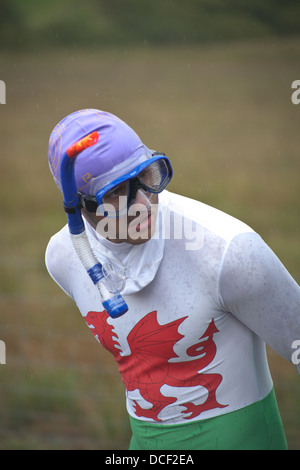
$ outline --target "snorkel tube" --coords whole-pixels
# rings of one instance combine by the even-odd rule
[[[76,158],[81,152],[87,148],[96,144],[99,138],[99,134],[96,130],[73,144],[67,149],[62,159],[60,171],[62,191],[64,200],[64,209],[67,215],[68,226],[72,242],[76,252],[79,258],[94,284],[98,287],[102,304],[108,314],[113,318],[119,317],[128,311],[128,307],[121,295],[110,292],[104,282],[104,277],[101,263],[96,258],[89,243],[81,213],[79,198],[77,192],[74,170]]]

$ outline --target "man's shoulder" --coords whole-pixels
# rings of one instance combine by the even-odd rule
[[[66,253],[71,248],[72,244],[67,224],[63,227],[56,233],[50,238],[47,248],[47,250],[49,249],[53,250],[55,249],[61,252],[60,254]]]
[[[213,233],[226,241],[230,241],[237,235],[244,233],[255,233],[251,227],[242,221],[218,209],[197,200],[173,193],[168,192],[166,203],[170,211],[189,219],[195,223],[200,225],[203,229]]]
[[[49,241],[46,249],[45,258],[47,268],[51,275],[55,275],[57,271],[62,269],[63,266],[66,266],[66,261],[70,260],[75,254],[70,237],[69,232],[67,224],[59,231],[52,236]]]

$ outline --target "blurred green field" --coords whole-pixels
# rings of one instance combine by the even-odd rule
[[[65,49],[50,51],[0,53],[0,78],[6,82],[6,104],[0,107],[1,176],[0,283],[0,339],[6,342],[7,364],[0,366],[0,449],[127,449],[131,437],[125,407],[125,391],[112,358],[101,349],[81,319],[79,311],[49,277],[44,266],[44,252],[49,239],[65,222],[61,197],[48,170],[47,147],[50,131],[62,117],[80,108],[93,107],[113,112],[130,124],[149,147],[165,152],[172,160],[175,175],[169,190],[195,198],[240,218],[261,234],[298,282],[300,278],[299,156],[300,140],[300,107],[291,103],[291,83],[300,77],[300,38],[210,46],[139,48],[112,47],[102,51]],[[269,349],[270,364],[278,401],[290,449],[300,449],[300,385],[296,369]]]

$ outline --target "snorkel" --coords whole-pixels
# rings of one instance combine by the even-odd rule
[[[74,170],[76,158],[82,151],[96,144],[99,138],[99,133],[96,131],[87,135],[70,146],[67,149],[63,156],[60,170],[61,184],[64,201],[64,209],[67,215],[68,225],[70,236],[75,250],[79,258],[95,286],[97,286],[102,304],[107,313],[113,318],[117,318],[128,312],[128,306],[120,294],[110,292],[105,284],[105,279],[101,263],[96,259],[89,242],[85,229],[85,227],[81,213],[79,197],[77,191]]]

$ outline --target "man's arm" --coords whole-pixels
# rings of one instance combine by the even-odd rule
[[[296,340],[300,340],[300,288],[273,252],[265,243],[257,233],[245,233],[235,237],[228,246],[223,258],[219,276],[219,292],[221,304],[225,310],[231,313],[250,329],[254,332],[279,354],[291,362],[293,352],[292,343]]]
[[[63,242],[62,235],[61,237],[62,232],[60,232],[51,238],[48,244],[45,255],[45,261],[46,267],[49,273],[52,278],[66,294],[72,298],[70,283],[70,271],[66,261],[70,261],[71,256],[70,249]]]

